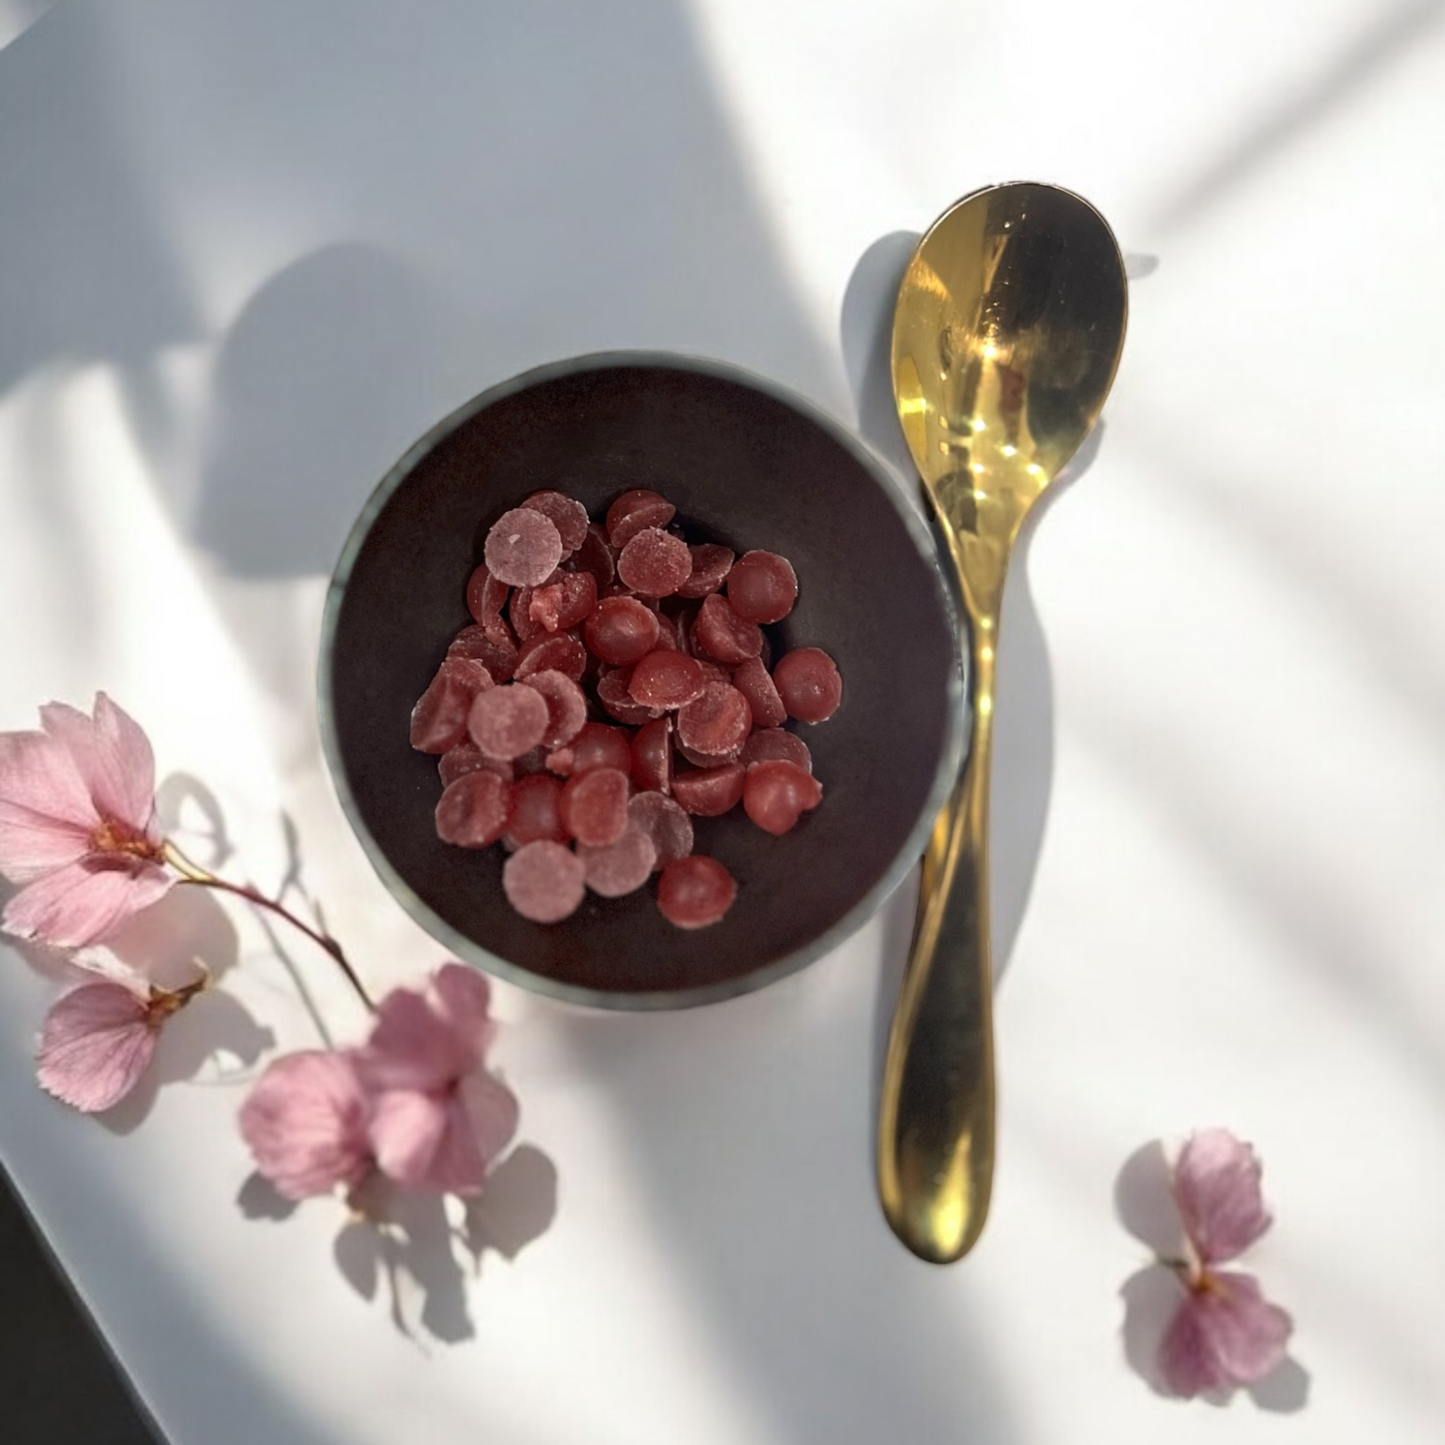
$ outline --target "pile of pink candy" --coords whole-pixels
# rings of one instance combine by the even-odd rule
[[[797,580],[786,558],[762,550],[736,555],[717,544],[688,545],[672,522],[676,508],[655,492],[635,489],[615,498],[602,525],[592,523],[582,504],[555,491],[538,492],[495,522],[465,593],[474,624],[461,630],[411,716],[411,745],[439,757],[443,793],[435,812],[438,836],[450,844],[479,849],[500,842],[512,853],[503,870],[503,888],[514,910],[537,923],[557,922],[575,912],[588,888],[605,898],[630,894],[659,870],[658,908],[676,926],[696,929],[719,920],[733,903],[738,885],[720,862],[693,852],[693,816],[718,817],[739,804],[758,827],[780,836],[822,800],[808,747],[782,726],[788,717],[811,724],[830,718],[841,700],[842,681],[830,656],[814,647],[795,648],[768,670],[768,642],[760,627],[786,618],[797,599]]]

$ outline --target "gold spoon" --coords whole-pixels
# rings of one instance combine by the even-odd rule
[[[1019,182],[978,191],[953,205],[922,238],[901,283],[894,320],[892,366],[895,400],[904,432],[957,570],[968,639],[973,716],[972,746],[953,791],[936,822],[923,861],[920,901],[903,988],[891,1030],[881,1095],[878,1172],[881,1201],[893,1230],[916,1255],[939,1264],[957,1260],[975,1243],[987,1214],[994,1160],[994,1097],[987,839],[990,755],[998,626],[1008,558],[1024,516],[1094,426],[1114,377],[1126,329],[1127,295],[1121,253],[1107,224],[1085,200],[1055,186]]]

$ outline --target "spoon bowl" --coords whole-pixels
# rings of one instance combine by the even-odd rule
[[[914,1253],[935,1263],[956,1260],[973,1246],[986,1219],[994,1159],[994,1100],[987,850],[988,789],[998,625],[1009,556],[1026,513],[1081,444],[1100,414],[1118,364],[1128,317],[1122,254],[1105,220],[1084,199],[1055,186],[1017,182],[972,193],[949,209],[923,237],[904,275],[895,311],[891,372],[899,420],[957,573],[969,654],[974,727],[970,751],[948,801],[937,818],[925,856],[913,944],[889,1043],[881,1097],[878,1164],[880,1198],[893,1230]]]

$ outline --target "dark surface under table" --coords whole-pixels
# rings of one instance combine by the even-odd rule
[[[146,1421],[129,1394],[116,1365],[51,1260],[4,1174],[0,1171],[0,1440],[7,1445],[161,1445],[160,1437]]]

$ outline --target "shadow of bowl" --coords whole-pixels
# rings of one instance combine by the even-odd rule
[[[497,975],[561,999],[614,1008],[680,1007],[720,1000],[772,982],[832,948],[863,923],[914,863],[959,762],[963,707],[952,614],[926,524],[902,502],[882,463],[840,425],[770,383],[718,363],[646,352],[576,358],[524,374],[473,399],[422,438],[379,485],[350,533],[331,583],[324,615],[319,684],[323,745],[344,809],[382,880],[413,918],[459,956]],[[410,750],[409,713],[468,616],[463,591],[492,521],[537,489],[553,488],[578,498],[595,518],[621,490],[655,488],[673,501],[689,541],[715,540],[741,552],[758,546],[790,557],[801,581],[797,607],[769,632],[774,653],[814,644],[832,654],[845,681],[844,702],[826,725],[805,729],[825,802],[780,839],[756,829],[741,812],[697,821],[697,849],[718,858],[740,883],[736,904],[719,924],[689,933],[664,921],[648,887],[621,899],[588,898],[571,918],[544,928],[519,917],[502,896],[502,849],[463,850],[438,841],[432,815],[441,790],[435,759]]]

